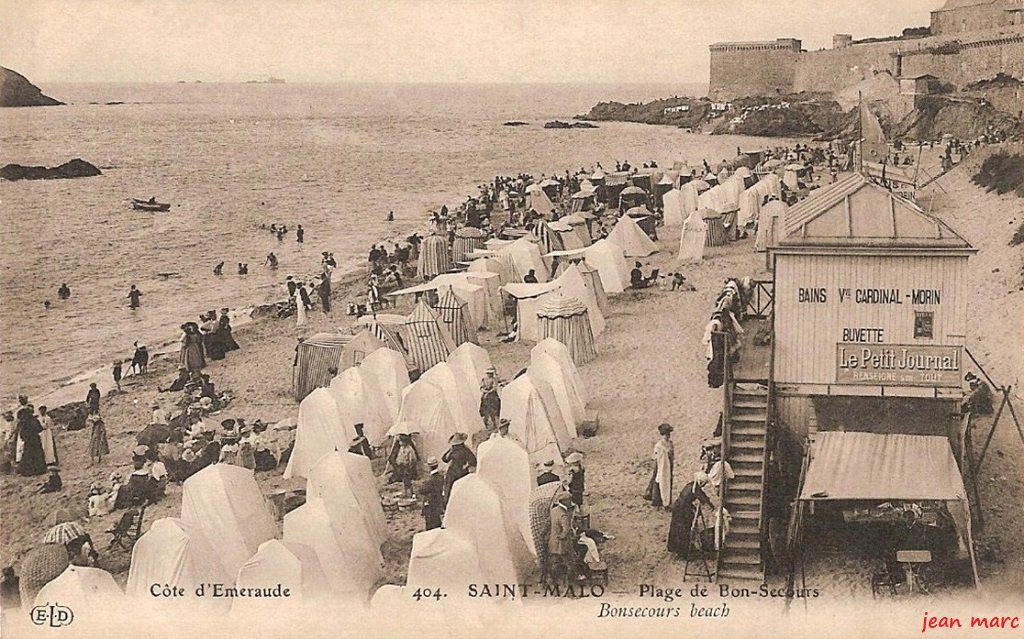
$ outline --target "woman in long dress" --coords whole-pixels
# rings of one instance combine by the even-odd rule
[[[655,463],[655,468],[644,498],[651,501],[652,505],[659,508],[663,507],[668,508],[672,502],[672,488],[674,457],[674,448],[671,440],[672,426],[664,422],[657,428],[661,436],[655,445],[653,455]]]
[[[681,557],[685,557],[688,553],[690,547],[691,537],[690,537],[695,518],[701,503],[711,507],[711,501],[703,491],[703,486],[707,485],[709,480],[707,474],[702,472],[697,472],[694,477],[694,481],[687,484],[678,497],[672,507],[672,517],[667,542],[667,549]]]
[[[44,474],[46,470],[45,456],[41,440],[42,427],[30,404],[23,404],[17,414],[17,429],[20,446],[20,451],[17,457],[17,472],[23,476],[34,476]]]
[[[45,463],[49,466],[59,464],[59,457],[57,452],[55,439],[52,431],[53,423],[52,418],[48,415],[46,406],[40,406],[38,419],[41,426],[40,438],[44,454]]]
[[[224,359],[225,351],[219,324],[216,313],[212,311],[205,316],[205,320],[201,327],[201,331],[203,338],[206,357],[212,360],[219,360]]]
[[[199,332],[197,323],[189,322],[182,325],[183,334],[181,338],[180,361],[180,366],[185,369],[190,373],[198,373],[206,364],[202,336]]]
[[[226,353],[241,349],[233,337],[232,328],[230,322],[229,312],[226,308],[221,310],[221,314],[219,320],[219,324],[221,339]]]
[[[294,295],[297,314],[296,326],[305,326],[307,322],[307,313],[305,304],[300,293],[304,288],[304,284],[300,284],[296,287],[296,291]]]

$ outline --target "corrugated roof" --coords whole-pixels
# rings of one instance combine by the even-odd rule
[[[926,213],[914,203],[902,198],[857,172],[844,177],[832,184],[815,191],[807,198],[789,209],[785,217],[785,233],[779,242],[779,246],[853,246],[876,247],[955,248],[971,249],[971,245],[944,222]]]

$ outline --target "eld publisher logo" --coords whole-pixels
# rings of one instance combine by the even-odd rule
[[[47,625],[55,628],[70,625],[74,619],[74,613],[69,607],[56,604],[52,605],[48,605],[36,606],[30,610],[30,615],[31,621],[38,626],[42,626]]]

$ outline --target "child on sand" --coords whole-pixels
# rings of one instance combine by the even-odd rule
[[[97,415],[90,415],[88,419],[91,423],[91,434],[89,444],[90,467],[93,463],[93,459],[98,464],[102,464],[102,456],[111,452],[109,446],[104,421]]]
[[[112,376],[116,386],[117,391],[121,393],[121,387],[120,382],[122,378],[122,362],[119,358],[113,361],[112,368]]]

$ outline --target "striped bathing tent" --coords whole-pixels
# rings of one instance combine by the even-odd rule
[[[311,392],[317,388],[327,387],[333,377],[341,367],[343,347],[353,339],[353,335],[337,333],[319,333],[299,342],[296,348],[296,355],[293,366],[293,392],[296,401],[300,402]]]
[[[703,213],[703,218],[706,228],[705,246],[712,247],[725,245],[727,240],[725,227],[722,214],[707,208]]]
[[[550,295],[537,311],[539,339],[553,338],[566,346],[574,362],[578,366],[593,360],[597,354],[587,306],[579,300],[557,292]]]
[[[451,339],[455,347],[467,342],[475,342],[475,328],[469,318],[469,314],[466,303],[455,294],[453,287],[449,286],[447,290],[440,295],[436,309],[441,327]]]
[[[462,262],[466,260],[466,256],[470,254],[475,250],[485,248],[486,234],[478,228],[472,227],[461,227],[455,231],[455,237],[452,249],[452,262]]]
[[[451,261],[447,239],[437,235],[432,235],[425,238],[421,244],[418,262],[418,277],[425,281],[430,279],[439,274],[449,272]]]
[[[451,337],[441,325],[437,313],[432,309],[422,299],[417,302],[416,306],[408,318],[403,328],[404,340],[410,361],[419,372],[424,372],[439,362],[446,360],[448,356],[456,347]]]

